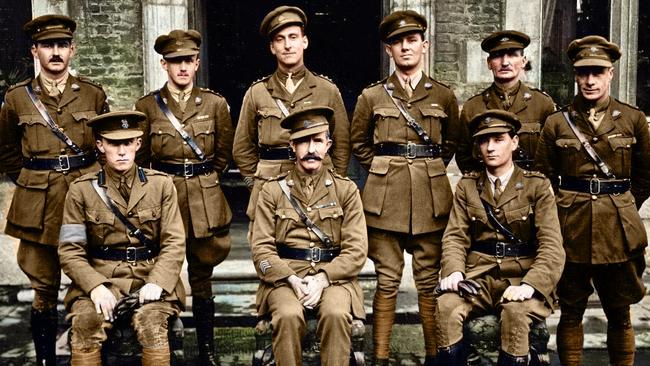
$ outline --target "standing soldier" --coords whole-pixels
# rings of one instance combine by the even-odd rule
[[[482,92],[469,99],[463,106],[460,118],[463,125],[467,126],[474,116],[489,109],[498,109],[515,113],[523,125],[518,132],[519,138],[519,147],[513,156],[514,161],[521,167],[528,170],[532,168],[534,155],[542,126],[547,116],[554,112],[556,106],[550,96],[537,89],[531,88],[520,80],[524,77],[528,61],[523,51],[530,44],[530,38],[525,34],[517,31],[507,30],[493,33],[483,40],[481,44],[482,50],[488,53],[487,66],[492,72],[494,80],[493,84]],[[460,146],[456,156],[456,161],[461,171],[469,171],[482,169],[481,161],[474,158],[473,143],[471,136],[467,133],[460,142]]]
[[[334,111],[327,106],[310,106],[293,113],[282,121],[282,127],[290,131],[290,147],[296,156],[295,169],[264,184],[259,196],[251,243],[253,260],[261,281],[257,297],[258,315],[271,315],[273,335],[273,351],[277,365],[302,365],[301,339],[306,330],[304,309],[317,309],[318,321],[317,331],[321,347],[321,361],[323,365],[348,365],[351,345],[352,318],[364,319],[363,293],[356,279],[366,261],[367,243],[366,229],[361,200],[356,186],[352,181],[324,168],[323,161],[332,142],[329,136],[329,123]]]
[[[536,156],[538,167],[551,178],[557,190],[557,204],[567,261],[558,289],[561,311],[557,334],[558,354],[564,366],[580,365],[583,341],[582,319],[588,300],[595,287],[608,322],[607,337],[610,365],[632,365],[634,361],[634,334],[630,317],[630,305],[641,300],[646,292],[641,277],[645,267],[644,254],[648,239],[638,210],[650,194],[650,137],[644,112],[610,97],[609,90],[614,73],[613,63],[621,57],[619,47],[600,36],[589,36],[573,41],[566,52],[573,63],[578,92],[571,104],[548,118],[543,129]]]
[[[447,293],[438,298],[438,364],[450,366],[464,366],[468,363],[463,358],[463,324],[469,317],[495,311],[500,315],[501,343],[498,366],[528,365],[530,325],[535,321],[543,320],[551,314],[555,300],[555,290],[565,258],[563,249],[554,197],[549,180],[537,172],[525,171],[513,163],[513,154],[517,149],[519,138],[516,133],[521,125],[515,114],[500,110],[488,110],[474,117],[469,126],[485,166],[482,171],[467,173],[461,180],[456,188],[454,203],[443,239],[440,290]]]
[[[335,84],[327,78],[309,71],[304,64],[304,51],[308,46],[308,39],[305,30],[307,19],[305,13],[297,7],[280,6],[266,15],[260,26],[261,35],[269,38],[270,51],[277,59],[277,69],[274,73],[255,82],[247,91],[244,97],[235,136],[233,156],[248,187],[252,190],[247,213],[250,219],[254,219],[257,196],[262,182],[294,168],[293,155],[288,145],[290,132],[280,126],[280,121],[296,109],[306,106],[323,105],[330,107],[335,111],[330,123],[330,132],[333,143],[331,151],[324,161],[326,167],[333,167],[338,174],[346,176],[350,154],[349,123],[344,105],[339,91]]]
[[[168,81],[162,88],[141,98],[136,104],[136,110],[146,113],[148,121],[146,150],[141,157],[144,162],[150,160],[154,169],[165,172],[172,176],[178,193],[179,204],[187,238],[187,255],[189,279],[192,295],[192,308],[196,326],[200,361],[200,365],[216,365],[213,339],[214,313],[214,303],[212,298],[211,279],[213,268],[227,257],[231,244],[229,227],[232,215],[219,183],[219,176],[226,168],[231,156],[233,130],[227,102],[222,96],[209,90],[194,86],[194,78],[199,66],[200,33],[194,30],[173,30],[167,35],[157,37],[154,48],[162,56],[161,65],[168,75]]]
[[[65,304],[72,320],[71,342],[71,366],[101,366],[101,346],[107,338],[106,330],[114,319],[117,301],[137,291],[140,305],[133,314],[132,323],[142,350],[142,366],[162,366],[170,364],[170,352],[168,340],[168,317],[179,314],[184,303],[185,293],[180,276],[185,250],[185,238],[174,185],[166,174],[138,167],[134,162],[136,152],[141,146],[142,130],[137,126],[147,118],[141,112],[126,111],[107,113],[89,121],[96,136],[98,149],[106,155],[106,165],[97,173],[87,174],[73,182],[67,195],[58,249],[62,268],[73,282],[65,297]]]
[[[31,327],[38,365],[56,365],[55,342],[57,330],[57,300],[60,282],[60,266],[56,248],[59,236],[65,197],[69,184],[75,179],[86,173],[98,170],[94,148],[95,144],[91,129],[85,124],[89,118],[108,111],[106,96],[101,86],[81,77],[75,77],[69,73],[68,66],[76,51],[73,39],[76,23],[66,15],[45,15],[36,18],[25,24],[24,30],[32,39],[31,53],[42,69],[38,76],[13,86],[7,92],[4,104],[0,112],[0,172],[5,173],[17,184],[8,214],[5,233],[20,239],[17,257],[19,266],[29,279],[35,293],[31,313]]]
[[[452,204],[452,193],[442,156],[449,159],[454,152],[447,148],[451,141],[457,141],[458,111],[456,98],[449,88],[426,75],[422,69],[429,42],[423,38],[427,23],[424,17],[413,11],[396,11],[384,18],[379,27],[380,36],[385,43],[385,51],[395,62],[395,72],[389,77],[366,88],[358,99],[352,123],[352,138],[355,157],[370,172],[362,196],[368,226],[369,256],[374,262],[378,280],[373,304],[375,364],[387,364],[389,356],[389,339],[395,316],[396,299],[404,265],[404,251],[413,255],[413,268],[418,297],[418,304],[424,332],[427,363],[432,362],[437,350],[434,337],[435,299],[432,292],[437,285],[442,236]]]

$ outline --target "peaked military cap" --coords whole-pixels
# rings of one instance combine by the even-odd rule
[[[295,111],[283,119],[280,126],[290,130],[290,139],[292,140],[320,133],[329,130],[329,121],[332,117],[334,112],[332,108],[325,106],[312,106]]]
[[[506,49],[525,49],[530,43],[530,38],[525,34],[521,32],[513,30],[505,30],[492,33],[481,42],[481,47],[483,51],[490,53]]]
[[[162,35],[157,38],[154,45],[154,50],[165,58],[172,58],[186,56],[190,56],[199,54],[199,49],[201,42],[201,34],[195,30],[185,30],[177,29],[172,31],[167,35]]]
[[[39,41],[57,39],[73,39],[73,33],[76,29],[76,22],[69,17],[64,15],[52,14],[37,17],[25,24],[23,27],[24,32],[30,36],[33,41]]]
[[[267,14],[262,21],[260,27],[259,31],[261,35],[270,37],[277,31],[289,25],[299,25],[305,27],[307,24],[307,18],[305,13],[300,8],[292,6],[279,6]]]
[[[143,135],[143,131],[140,129],[139,124],[147,119],[146,115],[144,113],[136,111],[115,111],[96,116],[89,120],[88,124],[93,130],[95,134],[110,140],[124,140],[139,137]]]
[[[509,132],[512,131],[516,133],[521,128],[521,123],[518,118],[514,113],[502,110],[492,109],[479,114],[472,118],[469,124],[469,128],[474,138],[475,137],[490,134]]]
[[[610,42],[603,37],[595,35],[591,35],[583,38],[572,41],[569,46],[567,52],[568,57],[572,62],[574,67],[593,66],[610,67],[622,56],[619,47],[614,43]]]
[[[380,37],[384,42],[388,43],[390,39],[406,33],[415,32],[419,32],[424,33],[427,28],[427,21],[425,17],[418,13],[412,10],[399,10],[401,11],[396,11],[386,16],[379,25],[379,33]]]

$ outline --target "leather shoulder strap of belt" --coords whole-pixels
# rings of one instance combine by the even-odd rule
[[[383,84],[384,88],[395,104],[407,121],[407,125],[414,130],[419,137],[428,145],[435,145],[424,129],[417,121],[413,116],[409,114],[407,110],[405,109],[402,101],[398,99],[393,96],[393,90],[389,89],[387,84]]]
[[[562,114],[573,132],[585,149],[588,155],[591,159],[608,178],[615,178],[615,177],[611,169],[602,159],[597,153],[594,148],[590,145],[588,141],[573,122],[569,115],[565,110]]]
[[[160,95],[160,90],[157,90],[154,94],[155,99],[159,107],[164,114],[171,123],[175,129],[192,150],[199,160],[204,161],[205,159],[205,155],[196,143],[192,138],[183,128],[178,120],[170,110],[167,105],[163,99]]]
[[[115,205],[111,199],[107,196],[106,191],[103,187],[99,186],[98,179],[92,180],[92,185],[94,189],[101,199],[105,204],[122,223],[126,226],[129,231],[129,235],[136,238],[146,247],[153,248],[154,246],[152,241],[146,237],[142,231],[129,221],[119,210]],[[103,172],[98,173],[103,175]]]
[[[36,108],[42,117],[46,122],[50,128],[54,135],[67,145],[75,154],[82,154],[85,152],[69,138],[60,128],[54,121],[48,113],[46,107],[42,103],[36,96],[34,92],[30,83],[25,86],[27,93],[31,100],[33,104]]]
[[[278,181],[278,182],[284,194],[291,204],[303,223],[313,232],[326,247],[331,247],[333,243],[331,239],[309,218],[300,205],[291,194],[289,188],[285,179]]]
[[[481,199],[482,203],[484,207],[489,221],[498,231],[502,232],[507,239],[514,244],[524,244],[524,242],[513,233],[513,232],[508,226],[501,223],[496,216],[490,204],[485,201],[486,200]]]
[[[283,115],[283,117],[287,117],[290,113],[289,111],[284,104],[279,98],[273,98],[281,111]]]

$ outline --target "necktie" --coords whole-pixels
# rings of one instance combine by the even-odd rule
[[[292,79],[292,73],[289,73],[285,84],[285,87],[289,93],[293,94],[296,88],[296,86],[293,80]]]
[[[304,190],[305,195],[308,199],[312,197],[313,191],[313,178],[309,177],[308,177],[305,179]]]
[[[183,110],[183,113],[186,107],[186,94],[184,91],[180,91],[179,94],[179,106],[182,112]]]
[[[408,97],[410,98],[413,94],[413,89],[411,85],[411,80],[408,76],[405,80],[405,91]]]
[[[51,85],[51,89],[49,90],[49,94],[51,97],[58,98],[61,94],[60,89],[59,91],[58,85],[56,81],[53,81]]]
[[[602,121],[602,116],[605,114],[601,114],[601,117],[597,116],[596,109],[594,108],[590,108],[589,110],[589,114],[588,119],[593,125],[596,130],[599,126],[601,121]]]
[[[512,101],[511,101],[509,93],[505,92],[507,93],[504,93],[504,99],[502,103],[505,110],[508,110],[512,105]]]
[[[497,178],[494,183],[494,198],[495,202],[498,202],[502,192],[501,182],[499,178]]]
[[[122,175],[121,174],[118,190],[127,203],[128,203],[130,197],[130,193],[126,180],[126,176]]]

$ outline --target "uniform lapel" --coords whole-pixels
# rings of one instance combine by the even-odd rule
[[[496,92],[496,87],[493,83],[490,87],[483,92],[482,96],[483,100],[486,105],[486,109],[502,109],[501,101],[498,96]]]
[[[316,81],[316,77],[308,70],[306,70],[304,79],[297,88],[292,95],[291,100],[295,102],[308,97],[313,94],[313,88],[317,87]]]
[[[621,112],[615,108],[613,100],[611,100],[608,107],[598,128],[596,131],[597,134],[600,135],[606,134],[612,131],[615,127],[615,121],[621,116]]]
[[[186,121],[193,117],[198,111],[197,102],[197,97],[199,100],[199,105],[202,101],[200,99],[200,89],[196,87],[193,87],[190,97],[186,103],[185,112],[181,115],[183,115],[182,123]]]
[[[325,176],[325,173],[321,173],[318,177],[314,183],[314,191],[311,198],[309,200],[309,205],[312,206],[319,201],[324,197],[328,195],[328,187],[326,187],[324,176]],[[324,167],[321,169],[325,169]]]
[[[53,107],[54,109],[58,109],[58,102],[54,98],[50,96],[45,88],[40,81],[40,76],[32,80],[31,82],[34,93],[41,101],[44,105]]]
[[[287,185],[289,186],[292,197],[293,197],[300,202],[303,208],[308,205],[308,200],[305,196],[303,192],[303,187],[301,179],[295,171],[292,171],[287,178]]]
[[[139,179],[137,170],[136,170],[134,179],[131,191],[127,210],[131,212],[138,203],[144,196],[146,192],[144,185],[147,183],[143,182]]]
[[[166,83],[165,86],[161,89],[160,93],[163,100],[167,105],[172,114],[173,114],[180,122],[182,118],[178,117],[183,115],[183,114],[180,110],[178,103],[174,100],[169,91],[169,90]]]
[[[114,185],[115,184],[110,184],[108,183],[111,178],[107,176],[106,175],[106,180],[105,187],[107,188],[106,192],[107,195],[113,202],[124,210],[126,210],[128,205],[127,204],[127,203],[119,192]]]
[[[403,101],[408,102],[409,99],[405,91],[402,87],[398,77],[395,72],[388,78],[387,82],[386,82],[389,90],[392,90],[392,96]]]
[[[284,87],[281,82],[278,76],[278,71],[276,71],[269,79],[265,84],[268,91],[272,98],[287,101],[290,99],[289,94]]]
[[[484,170],[478,180],[477,183],[480,193],[480,198],[491,205],[492,207],[496,207],[496,203],[495,203],[491,187],[491,184],[487,176],[487,174]]]
[[[511,112],[517,114],[521,112],[527,108],[528,103],[532,96],[530,89],[523,83],[519,82],[520,84],[519,89],[515,97],[514,103],[509,110]]]
[[[424,85],[427,81],[427,77],[423,74],[414,91],[410,99],[409,98],[409,102],[416,102],[425,98],[428,96],[428,92]]]
[[[503,206],[511,200],[517,197],[519,191],[523,186],[522,177],[523,175],[522,170],[515,165],[512,175],[502,193],[497,203],[496,207],[499,207]]]
[[[59,107],[63,107],[78,98],[80,89],[78,84],[77,84],[75,79],[70,75],[67,80],[65,88],[60,101],[58,104]],[[73,88],[73,84],[77,86]]]

